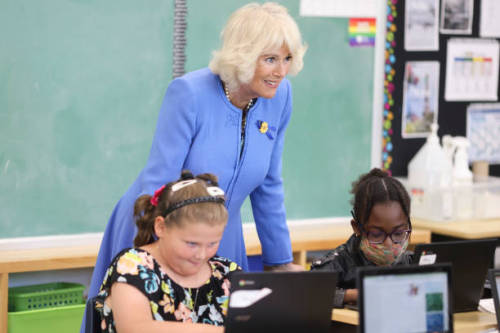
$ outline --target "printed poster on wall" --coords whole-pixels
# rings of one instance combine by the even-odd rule
[[[439,50],[439,0],[406,0],[405,15],[404,49],[408,51],[435,51]]]
[[[439,74],[440,65],[438,61],[410,61],[405,63],[405,67],[403,89],[402,138],[414,138],[427,137],[431,131],[430,125],[437,120],[438,110]]]
[[[471,146],[468,148],[469,162],[480,161],[486,161],[492,164],[500,164],[500,103],[473,103],[475,104],[470,104],[467,110],[467,120],[466,135]]]
[[[381,1],[373,0],[300,0],[299,16],[333,17],[377,17],[378,4]]]
[[[479,33],[481,37],[500,37],[500,0],[482,0],[480,8],[481,8],[480,18]]]
[[[445,34],[472,34],[473,7],[473,0],[442,0],[441,19],[441,32]]]
[[[496,101],[498,98],[497,94],[499,69],[499,54],[500,50],[498,41],[493,39],[483,39],[471,38],[465,39],[453,38],[448,40],[447,53],[445,89],[445,101]]]

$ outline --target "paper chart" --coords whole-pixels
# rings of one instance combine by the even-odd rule
[[[499,45],[497,40],[483,39],[473,39],[475,38],[463,39],[455,38],[448,40],[446,72],[445,100],[450,101],[493,101],[497,100],[498,75],[499,71]]]

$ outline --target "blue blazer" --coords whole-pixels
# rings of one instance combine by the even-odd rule
[[[133,219],[133,207],[136,199],[143,194],[151,194],[163,184],[178,179],[182,169],[189,169],[195,175],[208,172],[219,176],[219,186],[226,192],[226,204],[229,214],[228,222],[217,254],[237,262],[244,270],[248,266],[243,236],[240,209],[246,197],[250,196],[253,213],[262,247],[264,265],[275,265],[293,261],[284,205],[282,177],[282,154],[285,130],[290,119],[292,107],[291,88],[288,79],[283,79],[273,99],[259,98],[248,113],[244,146],[240,158],[242,111],[231,104],[225,96],[220,78],[206,68],[186,74],[172,81],[168,88],[160,111],[155,134],[147,164],[116,206],[107,224],[92,279],[88,297],[97,295],[107,268],[116,254],[125,248],[132,247],[136,229]],[[261,130],[262,122],[268,123],[268,131]]]

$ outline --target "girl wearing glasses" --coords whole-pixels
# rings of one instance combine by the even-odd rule
[[[413,253],[406,251],[411,233],[410,208],[410,197],[402,184],[397,179],[390,177],[385,171],[375,168],[368,173],[361,175],[357,181],[353,183],[351,191],[353,198],[350,202],[353,206],[351,223],[354,233],[346,242],[312,264],[311,270],[335,271],[339,273],[337,288],[334,303],[334,307],[341,307],[346,303],[353,303],[357,301],[356,276],[356,267],[367,266],[386,266],[411,264]]]

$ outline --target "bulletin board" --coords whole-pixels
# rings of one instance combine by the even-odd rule
[[[422,81],[430,92],[424,97],[420,96],[422,101],[428,102],[437,112],[425,114],[437,118],[439,138],[446,134],[453,136],[466,136],[467,118],[467,109],[471,103],[498,103],[500,94],[498,85],[489,96],[466,96],[472,89],[466,89],[462,94],[464,100],[460,100],[459,92],[450,93],[451,87],[459,81],[450,79],[452,75],[451,66],[447,66],[457,47],[465,38],[467,43],[478,42],[481,48],[488,43],[498,44],[499,37],[486,37],[480,33],[481,17],[481,5],[490,6],[491,1],[476,0],[417,0],[418,4],[408,8],[414,0],[387,0],[387,27],[385,51],[385,62],[383,126],[383,166],[395,176],[406,176],[408,163],[425,142],[424,130],[416,135],[410,133],[408,122],[408,103],[411,103],[408,84],[411,80],[410,68],[417,72],[434,71],[438,74]],[[465,12],[470,11],[470,20],[455,24],[450,18],[450,6],[461,6]],[[437,34],[433,44],[433,39],[415,38],[419,33],[418,29],[409,29],[410,22],[416,26],[420,25],[429,29],[437,25]],[[430,13],[424,21],[425,15],[414,15],[415,10],[430,10],[423,7],[426,3],[430,6],[435,1],[437,5],[434,22]],[[500,164],[490,164],[490,175],[500,176]],[[499,73],[497,69],[492,75],[498,80]],[[481,89],[478,93],[484,93],[486,89]],[[427,104],[422,110],[429,110]],[[426,44],[423,48],[418,42]],[[414,8],[412,13],[407,10]],[[483,14],[483,20],[488,19]],[[459,18],[458,13],[454,18]]]

